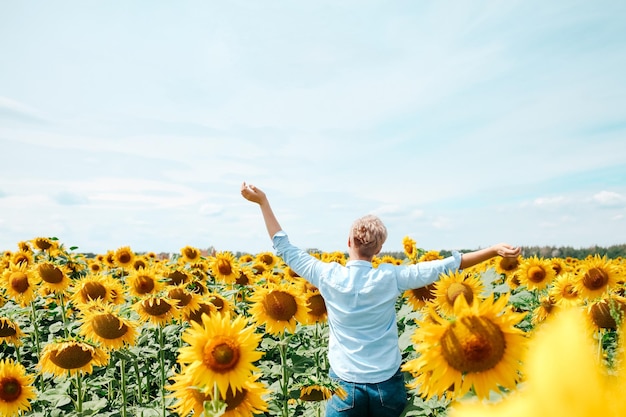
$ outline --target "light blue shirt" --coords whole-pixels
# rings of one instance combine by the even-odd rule
[[[291,244],[285,231],[278,231],[273,238],[273,245],[276,252],[292,270],[318,288],[325,301],[328,316],[329,332],[328,360],[332,369],[342,380],[363,383],[378,383],[391,378],[401,365],[401,353],[399,347],[395,305],[398,298],[406,290],[423,287],[436,281],[440,274],[457,270],[460,266],[461,254],[457,252],[445,259],[406,265],[381,264],[375,269],[369,261],[357,260],[350,261],[344,266],[335,262],[323,262]]]

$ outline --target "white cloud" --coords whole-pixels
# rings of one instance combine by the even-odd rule
[[[592,200],[599,205],[603,207],[622,207],[626,206],[626,197],[618,193],[604,190],[593,195]]]

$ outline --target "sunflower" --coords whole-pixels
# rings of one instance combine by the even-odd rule
[[[295,332],[297,322],[302,323],[306,323],[307,319],[307,306],[303,296],[298,292],[294,291],[293,287],[288,284],[270,284],[266,287],[257,287],[250,299],[252,306],[249,313],[253,315],[255,321],[259,326],[264,324],[266,332],[276,335],[283,334],[286,329],[291,333]]]
[[[387,264],[396,265],[400,265],[404,262],[403,261],[391,255],[385,255],[380,258],[379,263],[379,264],[383,264],[383,263]]]
[[[34,274],[26,263],[22,263],[18,264],[10,263],[9,267],[5,269],[2,275],[1,283],[6,292],[6,295],[10,297],[19,304],[24,307],[28,305],[36,298],[36,294],[35,290],[40,281],[39,275]]]
[[[70,278],[68,276],[69,270],[66,266],[60,265],[56,265],[51,262],[42,262],[32,266],[32,268],[39,276],[43,287],[54,293],[58,294],[62,293],[70,286],[71,282]]]
[[[616,295],[606,295],[601,298],[591,301],[586,308],[587,316],[589,327],[592,331],[606,329],[614,330],[618,329],[620,323],[624,321],[623,319],[626,312],[626,298]]]
[[[31,242],[35,250],[36,249],[42,251],[46,251],[50,252],[57,248],[58,244],[56,240],[53,240],[49,238],[43,237],[39,237],[32,239]]]
[[[107,276],[99,274],[91,274],[77,281],[73,287],[73,293],[71,297],[72,300],[79,308],[83,305],[87,304],[92,301],[99,300],[103,302],[113,302],[113,298],[116,294],[112,293],[111,288],[113,285],[112,279]]]
[[[210,271],[215,279],[227,283],[234,283],[239,275],[240,273],[240,267],[235,257],[231,252],[226,251],[216,253],[209,261]]]
[[[179,313],[176,307],[178,300],[169,299],[156,295],[146,295],[133,304],[133,309],[139,314],[141,322],[149,322],[156,325],[163,326],[179,317]]]
[[[202,315],[205,314],[208,316],[214,315],[217,311],[215,305],[209,302],[199,301],[197,310],[183,311],[182,315],[184,320],[188,322],[194,321],[202,326]]]
[[[488,398],[490,390],[514,389],[520,376],[520,360],[524,351],[525,337],[524,332],[514,326],[524,318],[525,313],[515,313],[506,307],[508,302],[509,294],[504,294],[494,302],[493,294],[484,300],[475,300],[470,307],[464,297],[457,297],[454,306],[454,319],[449,321],[435,312],[433,308],[425,318],[419,321],[418,329],[412,338],[419,356],[403,365],[402,369],[411,373],[416,378],[408,387],[417,389],[429,399],[435,395],[442,396],[447,393],[455,397],[461,397],[473,387],[478,398]],[[448,391],[452,385],[454,390]]]
[[[508,276],[516,272],[518,269],[523,259],[519,256],[515,258],[507,257],[503,257],[497,256],[499,257],[492,258],[494,262],[494,266],[497,273],[502,274]]]
[[[137,270],[148,268],[151,264],[150,260],[144,255],[136,255],[133,264],[132,269]]]
[[[182,248],[181,248],[180,252],[182,257],[181,256],[181,260],[185,263],[193,263],[198,262],[201,258],[202,254],[200,250],[194,247],[190,246],[186,246]]]
[[[618,376],[607,376],[606,369],[597,359],[597,342],[585,331],[582,311],[577,308],[569,308],[547,321],[538,332],[533,333],[523,367],[524,379],[524,388],[511,392],[500,401],[494,402],[460,402],[453,404],[449,412],[450,417],[497,417],[501,416],[514,417],[551,417],[559,415],[574,417],[601,416],[606,417],[624,417],[623,394],[626,384],[626,374],[623,369]]]
[[[308,378],[309,380],[300,387],[300,393],[299,398],[301,401],[314,402],[329,400],[334,394],[343,399],[347,398],[347,392],[337,383],[333,381],[325,382],[313,380],[312,378]]]
[[[543,289],[550,285],[556,276],[556,272],[554,270],[550,261],[536,256],[534,256],[524,259],[520,265],[517,274],[520,284],[526,287],[530,291]]]
[[[616,264],[607,258],[597,255],[584,260],[577,274],[578,278],[575,286],[577,291],[582,297],[591,299],[602,296],[607,293],[616,286],[620,278]]]
[[[210,397],[202,390],[196,387],[187,373],[184,366],[180,373],[174,374],[171,378],[174,382],[164,387],[172,393],[165,397],[175,399],[175,402],[168,407],[179,416],[188,416],[192,414],[199,416],[203,415],[205,401],[209,401]]]
[[[461,271],[450,271],[452,272],[440,274],[440,279],[434,283],[434,288],[433,292],[434,298],[433,302],[444,315],[448,315],[452,314],[454,307],[454,303],[457,298],[462,295],[466,300],[468,305],[472,305],[475,299],[480,298],[481,294],[484,290],[484,286],[479,277],[471,275]]]
[[[111,305],[97,302],[93,302],[88,307],[81,310],[81,316],[79,320],[81,324],[79,333],[87,338],[96,342],[108,350],[119,349],[125,346],[135,345],[137,335],[136,324],[120,316]]]
[[[216,292],[211,292],[206,294],[204,298],[210,303],[215,306],[217,312],[222,313],[229,313],[234,311],[234,307],[225,297],[220,294]]]
[[[309,324],[322,323],[327,320],[327,311],[325,301],[318,289],[311,291],[304,292],[304,296],[307,308],[307,317],[304,324]]]
[[[16,346],[22,345],[21,339],[24,335],[21,330],[18,323],[14,321],[7,317],[0,317],[0,342],[4,342]]]
[[[568,307],[578,305],[583,302],[576,289],[576,276],[571,272],[563,272],[556,277],[551,288],[549,290],[549,296],[553,299],[555,304],[564,307]]]
[[[175,286],[181,284],[187,283],[192,279],[188,273],[184,269],[180,268],[176,268],[164,274],[166,280],[166,285],[170,285]]]
[[[200,308],[199,304],[201,297],[194,292],[186,290],[187,285],[180,285],[178,286],[170,287],[167,291],[167,297],[177,302],[176,306],[183,315],[184,315],[197,310]]]
[[[550,295],[539,298],[539,304],[532,312],[531,319],[531,323],[535,326],[543,322],[551,315],[555,313],[560,309],[556,304],[554,299]]]
[[[47,372],[57,376],[64,376],[68,374],[73,375],[80,373],[85,373],[89,374],[93,372],[93,366],[103,366],[107,364],[109,357],[108,353],[104,350],[95,345],[85,341],[73,340],[66,340],[64,341],[52,342],[46,345],[43,350],[39,362],[39,366],[42,372]]]
[[[246,265],[241,267],[239,275],[236,279],[235,283],[241,286],[245,286],[254,285],[258,280],[258,276],[255,274],[250,266]]]
[[[272,269],[279,262],[279,258],[276,256],[271,252],[260,252],[255,256],[255,260],[258,262],[262,263],[266,268],[267,269]]]
[[[133,268],[134,263],[135,259],[135,254],[129,246],[124,246],[119,248],[114,252],[113,257],[113,261],[116,266],[125,269],[129,269]]]
[[[34,400],[37,396],[36,392],[33,386],[34,376],[27,374],[25,367],[21,364],[10,359],[0,359],[0,415],[8,417],[12,417],[17,416],[31,409],[30,401]]]
[[[129,294],[136,297],[141,297],[150,294],[158,294],[164,287],[164,283],[159,280],[159,276],[156,267],[149,267],[131,271],[125,280],[128,291]]]
[[[408,236],[405,236],[402,241],[403,249],[405,254],[410,261],[416,261],[418,254],[418,249],[416,243],[416,241]]]
[[[434,260],[439,260],[445,258],[439,253],[441,252],[437,251],[432,250],[424,253],[419,257],[418,262],[426,262]]]
[[[13,253],[11,257],[11,262],[12,262],[17,265],[22,264],[29,265],[29,266],[33,264],[34,262],[34,257],[32,253],[33,252],[20,251],[16,251],[18,252]]]
[[[426,285],[426,286],[408,290],[404,292],[403,296],[415,311],[420,309],[425,306],[427,302],[435,299],[434,291],[435,287],[435,283]]]
[[[244,382],[243,386],[233,391],[228,391],[225,396],[221,393],[219,399],[226,404],[225,414],[221,414],[221,417],[248,417],[254,415],[260,415],[269,409],[265,398],[272,392],[266,388],[264,384],[257,382],[258,374],[253,374],[249,379]],[[212,400],[213,394],[208,390],[208,401]]]
[[[257,368],[253,363],[262,357],[263,353],[256,350],[263,336],[256,333],[254,326],[249,326],[246,318],[238,316],[231,320],[230,314],[224,315],[202,315],[202,325],[191,321],[191,326],[184,331],[181,339],[189,345],[180,348],[177,361],[184,366],[194,385],[203,388],[211,389],[216,383],[223,399],[228,395],[229,387],[232,394],[236,394],[237,390],[243,388],[246,382]]]
[[[345,266],[346,262],[346,257],[345,253],[339,251],[336,251],[332,252],[326,252],[322,253],[321,258],[322,262],[330,263],[335,262]]]

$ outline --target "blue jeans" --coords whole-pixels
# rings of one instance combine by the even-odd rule
[[[333,395],[326,405],[326,417],[397,417],[401,415],[407,403],[407,393],[403,374],[399,369],[394,376],[387,380],[379,383],[357,383],[344,381],[338,378],[331,369],[329,376],[333,379],[346,391],[347,397],[343,400],[336,395]]]

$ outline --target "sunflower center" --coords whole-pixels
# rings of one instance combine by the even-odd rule
[[[112,340],[117,339],[125,335],[128,330],[128,326],[121,321],[118,317],[110,313],[106,313],[95,316],[92,321],[92,326],[95,333],[102,338]]]
[[[450,305],[454,305],[454,303],[458,296],[463,295],[469,306],[472,304],[474,294],[471,288],[467,284],[458,282],[454,282],[450,284],[447,290],[447,299]]]
[[[240,351],[236,344],[229,338],[218,336],[205,345],[203,358],[206,365],[214,371],[221,373],[227,372],[235,368],[240,358]]]
[[[96,282],[86,282],[81,291],[81,293],[86,300],[91,300],[104,299],[106,298],[107,290],[105,286],[100,283]]]
[[[179,285],[179,284],[187,282],[189,278],[186,274],[180,271],[176,270],[167,275],[167,278],[170,280],[169,284],[172,285]]]
[[[192,248],[186,248],[183,252],[183,254],[186,258],[190,260],[194,260],[199,257],[199,252]]]
[[[154,290],[155,286],[154,279],[150,276],[145,275],[141,275],[137,277],[135,285],[135,290],[140,294],[144,294],[149,293]]]
[[[489,370],[498,364],[503,357],[506,345],[503,333],[499,327],[488,319],[478,316],[467,316],[451,324],[441,339],[441,346],[442,354],[450,366],[461,372],[481,372]]]
[[[5,321],[0,321],[0,337],[4,338],[5,337],[11,337],[16,335],[17,333],[16,329],[12,324]]]
[[[188,293],[182,289],[178,288],[177,288],[170,290],[168,293],[169,298],[176,300],[178,300],[178,307],[183,307],[189,304],[189,303],[192,299],[192,295]]]
[[[62,271],[54,265],[50,264],[41,264],[38,269],[39,274],[44,281],[48,283],[55,284],[62,282],[64,276]]]
[[[533,266],[528,269],[528,280],[534,283],[539,283],[543,282],[546,277],[546,271],[542,268],[539,266]]]
[[[320,388],[316,387],[312,387],[306,392],[302,392],[300,396],[300,399],[304,401],[322,401],[328,399],[325,394],[325,392]]]
[[[81,345],[73,344],[56,351],[51,352],[50,359],[53,363],[61,368],[69,370],[81,368],[89,363],[93,359],[93,355],[92,351],[88,349],[84,349]]]
[[[603,269],[597,268],[590,268],[585,274],[583,278],[583,283],[585,287],[591,290],[597,290],[602,288],[608,284],[609,278],[607,273]]]
[[[202,314],[206,314],[207,316],[211,316],[212,311],[209,305],[204,303],[201,303],[199,309],[195,311],[188,314],[187,317],[189,321],[192,321],[196,322],[201,325],[203,324],[202,319]]]
[[[570,299],[577,298],[578,294],[576,290],[574,285],[573,285],[569,283],[563,287],[561,294],[564,298]]]
[[[243,272],[238,275],[240,276],[235,279],[236,284],[244,286],[250,284],[250,280],[248,276],[244,273]]]
[[[411,290],[412,295],[418,300],[423,301],[427,301],[435,298],[435,296],[432,291],[434,288],[434,284],[429,284],[429,285],[415,289]]]
[[[227,259],[219,259],[217,263],[218,270],[221,275],[228,276],[232,274],[232,266],[229,260]]]
[[[128,252],[121,252],[117,257],[117,261],[121,264],[125,265],[130,263],[133,259],[132,255]]]
[[[52,247],[52,243],[46,239],[35,239],[34,244],[38,249],[42,250],[46,250]]]
[[[268,315],[275,320],[282,321],[288,321],[297,313],[297,304],[293,295],[283,291],[272,291],[265,296],[263,300],[263,306]]]
[[[20,397],[22,391],[22,387],[20,383],[16,378],[10,377],[5,377],[0,380],[0,400],[5,403],[10,403],[14,401]]]
[[[517,258],[511,258],[505,257],[507,258],[502,258],[500,261],[500,267],[505,271],[509,272],[515,270],[519,266],[519,262]]]
[[[307,305],[310,311],[310,314],[317,317],[321,317],[327,312],[325,302],[321,294],[315,294],[307,299]]]
[[[27,275],[22,272],[12,272],[9,278],[9,281],[12,289],[18,293],[24,293],[28,290],[30,286]]]
[[[234,410],[242,403],[245,398],[247,393],[247,389],[237,389],[234,395],[231,390],[228,390],[226,396],[225,401],[227,405],[226,411]]]
[[[142,301],[141,305],[144,311],[148,314],[154,316],[161,316],[165,314],[170,311],[172,307],[166,300],[159,298],[155,299],[149,299]]]
[[[223,300],[221,298],[217,297],[213,297],[209,299],[209,302],[215,306],[218,311],[222,310],[223,309],[225,305]]]

